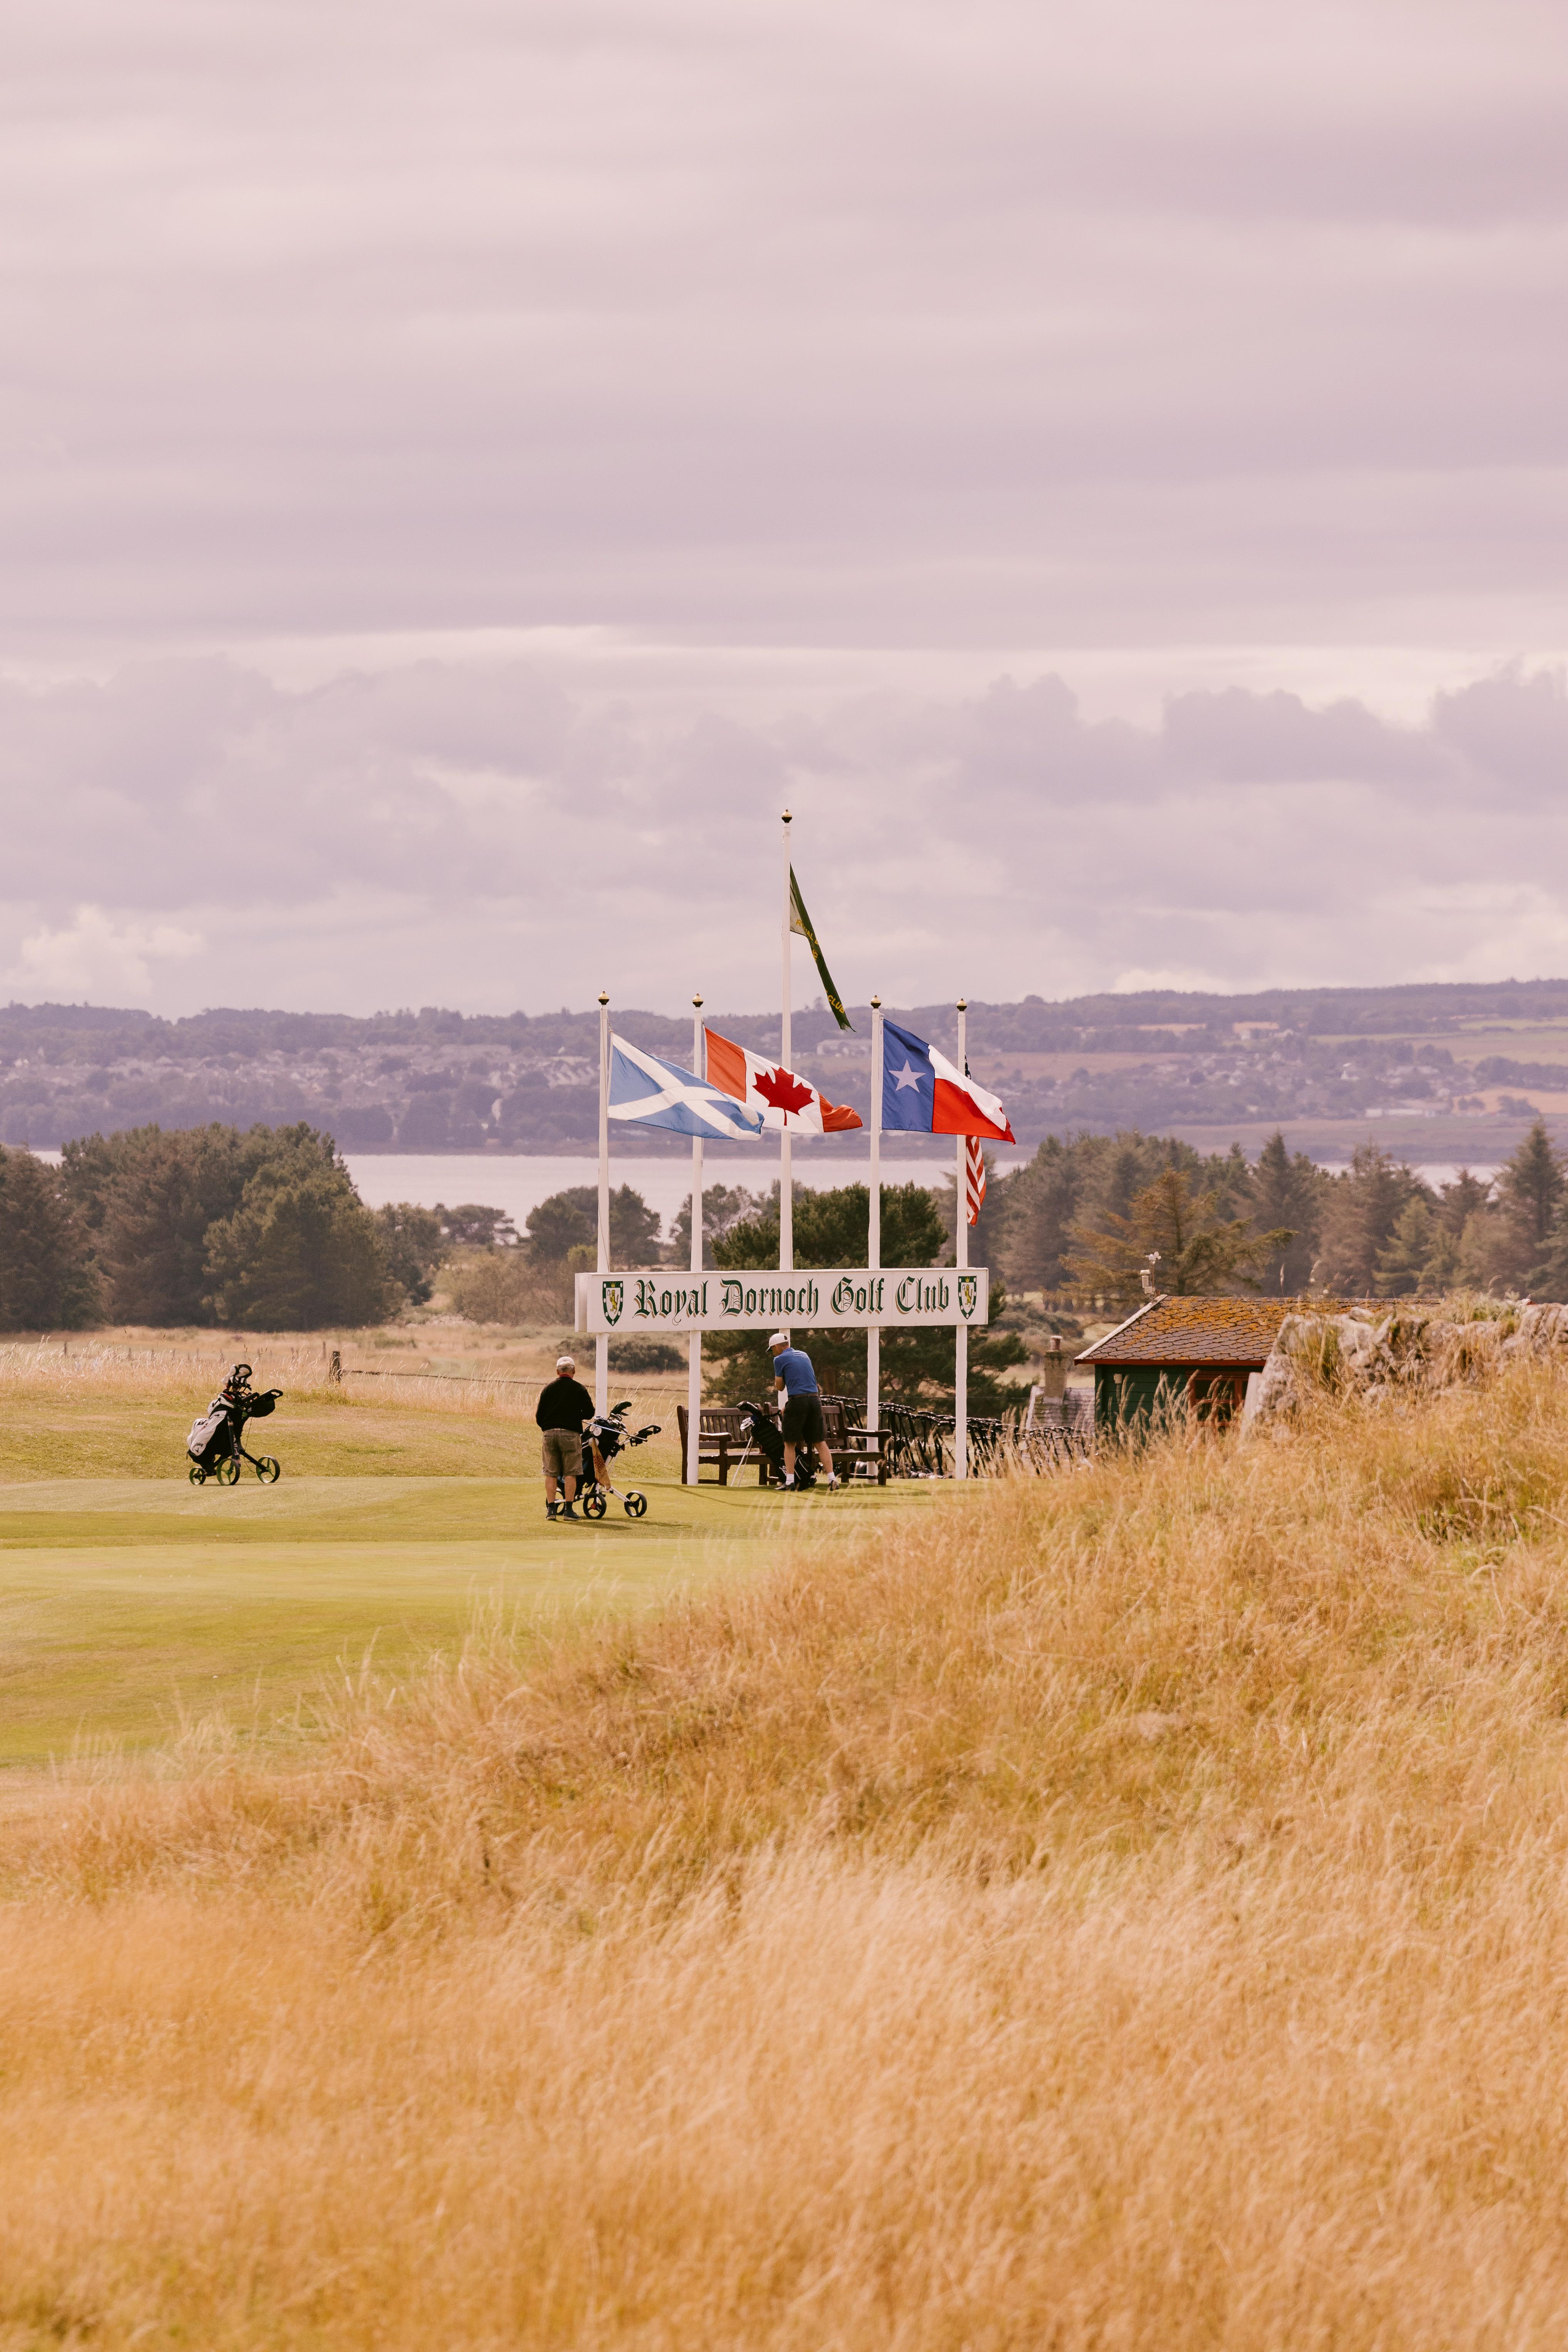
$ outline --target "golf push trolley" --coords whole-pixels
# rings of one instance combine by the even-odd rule
[[[199,1486],[210,1479],[230,1487],[239,1480],[241,1461],[251,1464],[261,1484],[273,1485],[280,1475],[280,1464],[271,1455],[252,1455],[243,1445],[243,1431],[249,1421],[271,1414],[281,1391],[255,1391],[251,1386],[251,1366],[238,1362],[205,1413],[194,1423],[187,1440],[190,1483]]]
[[[639,1520],[648,1509],[646,1496],[633,1489],[623,1494],[609,1480],[609,1465],[623,1448],[638,1447],[659,1432],[661,1424],[650,1423],[630,1432],[626,1426],[625,1417],[631,1408],[630,1399],[591,1419],[584,1431],[582,1471],[579,1501],[584,1517],[594,1521],[605,1517],[611,1496],[622,1501],[626,1516]],[[605,1485],[598,1483],[595,1464],[595,1447],[607,1472]]]

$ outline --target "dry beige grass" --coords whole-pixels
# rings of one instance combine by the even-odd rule
[[[486,1346],[475,1332],[426,1326],[421,1335],[430,1348],[451,1349],[451,1368],[432,1369],[428,1356],[401,1355],[380,1333],[300,1337],[293,1334],[171,1336],[155,1330],[74,1334],[63,1339],[0,1341],[0,1401],[9,1391],[59,1398],[206,1396],[216,1392],[237,1360],[253,1363],[258,1386],[280,1385],[291,1402],[414,1404],[423,1411],[497,1418],[532,1425],[540,1386],[553,1376],[561,1334],[512,1334],[507,1347]],[[653,1416],[673,1428],[676,1405],[685,1402],[684,1376],[612,1374],[613,1402],[630,1396],[636,1420]],[[345,1378],[336,1384],[329,1379],[329,1352],[337,1349]],[[577,1342],[591,1382],[592,1340]]]
[[[1568,1385],[1530,1367],[1394,1416],[1332,1408],[1278,1444],[1201,1444],[974,1492],[844,1552],[785,1559],[772,1581],[665,1618],[573,1639],[524,1671],[500,1641],[477,1642],[461,1669],[344,1699],[321,1746],[266,1769],[173,1758],[160,1779],[68,1787],[11,1816],[0,1927],[0,2345],[932,2347],[1556,2347],[1568,2327]]]

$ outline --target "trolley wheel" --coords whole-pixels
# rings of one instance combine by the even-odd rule
[[[606,1498],[601,1491],[583,1497],[584,1517],[595,1521],[602,1520],[605,1515],[607,1507]]]
[[[191,1484],[198,1486],[205,1483],[206,1474],[199,1463],[192,1463],[187,1474]]]
[[[647,1507],[646,1496],[639,1492],[631,1491],[624,1498],[625,1511],[629,1517],[639,1519],[646,1515]]]
[[[275,1457],[262,1456],[256,1459],[255,1465],[258,1480],[261,1484],[269,1485],[276,1483],[280,1475],[280,1465]]]
[[[239,1465],[237,1457],[229,1456],[218,1461],[212,1474],[219,1484],[226,1486],[232,1486],[237,1484],[239,1476]]]

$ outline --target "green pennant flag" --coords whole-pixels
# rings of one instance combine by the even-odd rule
[[[853,1027],[827,967],[814,928],[805,905],[792,866],[790,869],[791,931],[805,939],[809,945],[827,1002],[841,1030],[853,1032]]]

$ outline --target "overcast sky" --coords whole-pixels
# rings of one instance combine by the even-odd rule
[[[820,0],[346,0],[52,1],[9,26],[0,100],[0,785],[5,802],[0,991],[194,1010],[210,1003],[538,1010],[567,1003],[767,1004],[777,995],[778,808],[796,810],[797,869],[843,988],[905,1002],[1181,982],[1226,986],[1568,972],[1568,17],[1517,0],[1223,0],[822,5]]]

